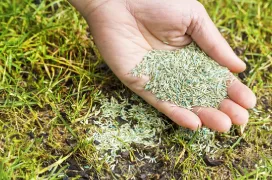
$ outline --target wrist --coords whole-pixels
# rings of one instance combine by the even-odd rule
[[[101,5],[108,1],[109,0],[68,0],[69,3],[75,7],[86,20],[88,22],[89,17],[91,16],[92,12],[94,12],[96,8],[97,8]]]

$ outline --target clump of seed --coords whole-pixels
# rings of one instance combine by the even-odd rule
[[[209,107],[218,108],[221,101],[227,97],[227,83],[231,78],[229,70],[226,68],[221,66],[204,53],[195,43],[192,43],[184,48],[173,51],[165,50],[153,50],[148,52],[144,57],[141,63],[136,66],[132,71],[132,75],[140,77],[144,75],[149,76],[149,80],[145,86],[145,90],[151,91],[155,95],[157,99],[164,101],[169,101],[179,106],[190,110],[195,106]]]

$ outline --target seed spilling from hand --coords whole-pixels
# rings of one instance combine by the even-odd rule
[[[195,43],[191,43],[191,44],[182,49],[173,51],[165,50],[154,50],[150,51],[144,56],[143,61],[132,70],[132,75],[140,77],[143,75],[149,76],[149,80],[145,86],[145,90],[151,91],[155,95],[157,99],[164,101],[169,101],[179,106],[190,110],[195,106],[209,107],[218,108],[221,101],[227,97],[227,82],[231,80],[231,76],[230,71],[226,68],[221,66],[204,53]]]

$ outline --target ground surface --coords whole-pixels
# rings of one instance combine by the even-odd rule
[[[155,134],[160,140],[159,146],[153,147],[143,146],[139,144],[131,144],[129,151],[119,152],[118,167],[112,168],[96,149],[99,142],[90,139],[92,130],[97,126],[93,123],[100,113],[94,114],[102,105],[100,99],[114,97],[120,104],[125,99],[129,99],[133,94],[119,82],[103,62],[93,42],[89,39],[90,35],[86,23],[65,0],[49,1],[44,2],[28,0],[1,0],[0,5],[0,179],[121,179],[128,179],[134,177],[138,179],[254,179],[271,179],[272,169],[272,64],[272,0],[259,0],[202,0],[213,20],[239,56],[247,63],[247,71],[238,75],[243,82],[253,89],[258,98],[258,103],[255,109],[250,111],[250,122],[241,136],[239,128],[233,128],[229,134],[216,134],[215,139],[221,143],[220,157],[211,158],[210,154],[200,155],[190,146],[194,142],[183,137],[178,128],[160,114],[167,122],[169,128],[161,134]],[[142,152],[149,157],[156,157],[156,160],[139,158]],[[132,105],[140,105],[141,101],[134,100],[128,102]],[[122,122],[122,118],[118,116],[117,121]]]

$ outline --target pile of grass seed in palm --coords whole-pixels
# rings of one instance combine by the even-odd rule
[[[145,86],[145,90],[151,91],[155,95],[157,99],[164,101],[169,101],[181,107],[191,110],[193,106],[211,107],[218,108],[221,101],[227,97],[227,83],[231,78],[229,70],[226,68],[221,66],[204,53],[195,43],[192,43],[184,48],[173,51],[165,50],[154,50],[150,51],[144,56],[143,61],[132,70],[132,75],[140,77],[143,75],[149,76],[149,80]]]

